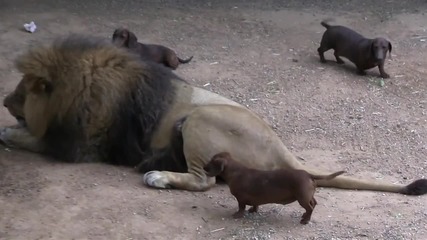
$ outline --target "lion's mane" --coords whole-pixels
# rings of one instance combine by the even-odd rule
[[[100,161],[116,164],[134,166],[150,153],[149,145],[151,137],[164,113],[169,107],[175,96],[172,81],[179,78],[168,69],[160,65],[142,61],[134,55],[116,47],[106,40],[78,35],[73,35],[54,41],[52,45],[33,48],[18,58],[16,64],[18,70],[24,74],[24,79],[25,102],[23,110],[28,128],[31,133],[43,140],[46,146],[46,152],[57,158],[72,162],[81,162]]]

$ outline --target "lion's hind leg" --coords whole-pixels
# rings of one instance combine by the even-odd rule
[[[208,189],[214,185],[217,180],[213,177],[207,177],[203,169],[203,164],[205,161],[201,155],[198,156],[193,154],[191,147],[189,148],[188,144],[184,144],[183,148],[185,159],[187,163],[187,172],[183,173],[184,172],[173,171],[160,171],[156,170],[150,171],[144,174],[143,180],[146,185],[156,188],[171,188],[188,190],[193,191],[204,191]],[[183,143],[188,143],[191,145],[191,140]],[[170,161],[174,161],[171,156]]]
[[[193,114],[179,121],[176,130],[179,131],[174,138],[179,137],[179,144],[174,144],[175,150],[173,154],[180,153],[181,157],[185,160],[187,168],[187,172],[178,172],[178,169],[170,171],[158,171],[162,168],[157,168],[144,174],[143,180],[146,185],[156,188],[171,188],[188,190],[193,191],[203,191],[207,190],[214,185],[216,181],[215,177],[208,177],[203,169],[204,165],[209,161],[209,149],[205,146],[208,146],[211,140],[211,136],[203,134],[200,135],[200,118],[199,118]],[[170,153],[168,159],[163,158],[159,160],[174,162],[174,160]]]
[[[187,117],[182,126],[182,147],[188,171],[186,173],[182,173],[163,171],[152,171],[145,174],[144,179],[145,184],[154,187],[160,188],[171,187],[185,190],[202,191],[206,190],[215,184],[215,178],[207,177],[203,168],[211,159],[215,154],[225,151],[230,153],[237,161],[240,161],[247,166],[258,167],[262,169],[273,168],[280,165],[276,162],[279,156],[276,150],[282,146],[280,140],[264,122],[246,109],[239,107],[224,105],[211,105],[197,108]]]

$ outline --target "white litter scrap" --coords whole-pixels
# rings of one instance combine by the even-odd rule
[[[35,32],[35,31],[37,27],[34,22],[34,21],[29,22],[31,23],[25,23],[24,26],[25,30],[32,33]]]

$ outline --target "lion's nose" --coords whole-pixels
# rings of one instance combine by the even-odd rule
[[[7,96],[8,97],[4,98],[3,102],[3,106],[7,108],[8,108],[8,104],[9,100],[8,102],[9,97]]]

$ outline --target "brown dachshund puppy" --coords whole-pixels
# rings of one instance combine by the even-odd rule
[[[366,75],[365,70],[378,66],[381,77],[386,78],[391,77],[384,71],[384,64],[388,50],[390,53],[390,59],[391,57],[392,44],[384,38],[367,39],[358,33],[344,26],[332,26],[322,20],[321,25],[328,29],[324,32],[318,52],[321,62],[325,63],[324,53],[330,49],[334,49],[334,55],[338,64],[342,64],[345,62],[339,57],[342,56],[348,59],[356,65],[359,74]]]
[[[119,47],[124,47],[129,49],[134,52],[140,54],[141,58],[159,63],[164,65],[174,70],[177,68],[180,63],[187,63],[192,60],[193,56],[189,58],[184,60],[178,57],[174,51],[164,46],[152,44],[145,44],[139,43],[137,38],[135,34],[127,29],[123,28],[119,28],[114,31],[112,38],[112,43]]]
[[[233,214],[234,219],[243,217],[246,205],[252,206],[249,210],[250,213],[257,212],[259,205],[274,203],[285,205],[297,201],[307,211],[302,215],[301,224],[306,224],[310,221],[313,210],[317,203],[314,197],[316,186],[315,180],[323,179],[328,180],[344,173],[344,170],[325,176],[312,175],[303,170],[288,169],[284,169],[269,171],[265,171],[248,168],[234,160],[228,152],[221,152],[212,157],[211,161],[203,167],[209,177],[219,176],[228,184],[230,191],[238,201],[239,210]]]

